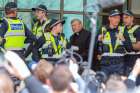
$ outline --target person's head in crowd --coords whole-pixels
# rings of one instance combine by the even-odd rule
[[[46,59],[42,59],[42,61],[41,59],[35,68],[34,71],[34,75],[44,84],[48,83],[47,82],[47,78],[48,79],[53,70],[53,65],[45,60]]]
[[[14,93],[14,85],[12,81],[8,75],[3,73],[0,73],[0,93]]]
[[[50,77],[50,86],[54,92],[55,93],[67,93],[69,90],[70,83],[72,82],[72,77],[71,73],[68,68],[68,66],[64,65],[60,64],[62,65],[57,65],[54,69]]]
[[[17,17],[17,4],[14,2],[8,2],[5,6],[5,11],[6,17]]]
[[[71,26],[74,33],[80,32],[83,28],[83,25],[81,20],[79,19],[73,19],[71,22]]]
[[[53,19],[52,21],[51,19],[50,25],[50,29],[52,33],[52,34],[57,36],[58,34],[62,33],[63,27],[64,22],[65,24],[65,20],[61,19],[63,20],[59,20]]]
[[[32,11],[36,12],[35,13],[36,18],[41,21],[42,21],[47,18],[47,11],[48,11],[46,6],[41,4],[39,5],[35,8],[32,8]]]
[[[111,28],[115,28],[119,25],[120,21],[120,17],[121,19],[120,14],[121,14],[119,10],[115,9],[115,10],[110,11],[108,19],[109,19],[109,25]]]
[[[123,22],[125,26],[132,26],[134,21],[134,15],[130,10],[127,10],[123,11]]]
[[[116,74],[113,74],[109,76],[109,79],[122,81],[122,79],[120,75]]]
[[[121,80],[120,76],[116,75],[112,75],[106,83],[105,93],[127,93],[127,88],[123,81]]]

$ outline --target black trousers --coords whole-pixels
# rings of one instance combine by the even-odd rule
[[[124,57],[117,57],[119,56],[115,57],[105,56],[107,57],[102,57],[101,62],[101,71],[103,71],[106,75],[110,76],[112,74],[116,74],[123,75],[124,73]]]

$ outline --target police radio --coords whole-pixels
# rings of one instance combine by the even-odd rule
[[[47,52],[49,57],[52,57],[54,54],[54,50],[51,42],[48,46]]]

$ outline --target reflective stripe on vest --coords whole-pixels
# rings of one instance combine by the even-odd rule
[[[61,54],[63,50],[61,49],[66,48],[66,43],[67,43],[65,39],[63,39],[65,38],[61,36],[60,39],[58,46],[56,44],[54,37],[51,32],[48,32],[44,34],[46,41],[42,48],[43,49],[47,48],[49,44],[52,44],[54,50],[56,55],[60,55]]]
[[[116,40],[116,43],[114,49],[113,48],[111,41],[111,39],[110,32],[105,29],[107,28],[103,27],[102,28],[102,35],[104,36],[103,40],[103,44],[109,45],[109,53],[113,53],[113,51],[114,51],[119,47],[117,46],[122,45],[122,41],[121,40],[120,41],[118,37]],[[119,33],[117,34],[123,34],[124,32],[124,27],[119,26],[118,31],[119,29]]]
[[[5,34],[5,37],[12,36],[25,36],[25,33],[23,32],[7,32],[9,33]]]
[[[3,18],[7,21],[8,25],[8,29],[4,37],[5,37],[6,42],[4,46],[6,49],[12,49],[16,50],[17,48],[17,50],[25,48],[24,47],[24,42],[26,37],[25,36],[25,30],[24,25],[22,21],[18,19],[15,20],[7,18]]]
[[[38,26],[38,22],[37,21],[33,27],[33,34],[36,35],[37,39],[38,38],[43,35],[46,25],[50,23],[51,20],[50,19],[46,21],[45,22],[42,26],[40,26],[42,25]]]
[[[136,30],[137,29],[140,27],[139,25],[136,25],[134,26],[130,29],[128,31],[130,39],[132,43],[136,43],[136,38],[134,37],[134,33]]]
[[[45,58],[61,58],[63,56],[61,54],[59,55],[56,54],[51,57],[48,56],[48,54],[42,54],[42,56],[40,57]]]
[[[125,55],[121,53],[103,53],[102,56],[114,56],[112,57],[117,56],[115,57],[120,56],[118,57],[123,56]]]

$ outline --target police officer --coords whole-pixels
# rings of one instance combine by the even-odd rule
[[[132,43],[132,47],[133,46],[131,49],[127,50],[126,56],[125,59],[126,65],[125,63],[126,70],[125,70],[127,75],[129,74],[133,67],[137,58],[140,57],[140,26],[135,24],[134,21],[134,15],[131,11],[127,10],[126,9],[123,13],[123,22],[125,26],[125,30],[128,31],[130,39]]]
[[[2,46],[7,50],[11,50],[17,53],[23,58],[24,54],[24,50],[25,44],[24,45],[25,39],[31,39],[31,41],[32,41],[36,40],[35,36],[29,31],[23,22],[23,21],[18,18],[17,17],[17,4],[14,2],[8,2],[5,6],[5,11],[6,17],[4,17],[0,26],[0,37],[3,38],[3,44]]]
[[[32,32],[36,37],[37,39],[42,36],[44,32],[48,32],[49,30],[49,24],[51,20],[52,19],[49,19],[47,15],[47,11],[48,11],[46,6],[41,4],[35,8],[32,8],[33,13],[34,12],[37,19],[37,20],[34,25],[32,31]],[[35,48],[33,46],[35,45],[31,44],[28,48],[28,52],[27,50],[26,55],[27,57],[31,52],[35,52],[31,50],[33,49],[31,48]]]
[[[64,48],[66,48],[67,42],[67,40],[65,38],[63,33],[62,32],[62,28],[63,26],[62,25],[66,22],[63,20],[57,20],[53,19],[50,23],[50,28],[51,32],[48,32],[44,33],[44,35],[38,39],[39,42],[35,44],[36,49],[39,49],[39,52],[33,55],[37,57],[34,58],[35,61],[39,61],[41,59],[39,58],[44,58],[51,61],[55,61],[52,59],[56,59],[60,57],[62,53]]]
[[[99,54],[100,52],[101,56],[101,71],[105,72],[108,75],[113,74],[115,74],[113,73],[122,75],[124,71],[124,59],[125,47],[127,47],[129,43],[128,38],[128,33],[124,32],[124,28],[120,26],[119,27],[120,19],[120,12],[116,9],[114,10],[112,10],[109,14],[108,21],[109,19],[109,24],[105,26],[102,27],[100,32],[98,36],[98,43],[100,43],[98,48],[100,48]]]
[[[49,29],[48,25],[49,26],[48,24],[50,23],[51,19],[48,18],[47,13],[48,10],[47,10],[46,6],[41,4],[42,5],[37,6],[36,8],[32,8],[33,11],[35,11],[35,16],[36,14],[37,21],[34,25],[33,28],[33,32],[36,36],[38,39],[41,35],[42,37],[42,33],[43,35],[44,31],[48,31]]]

